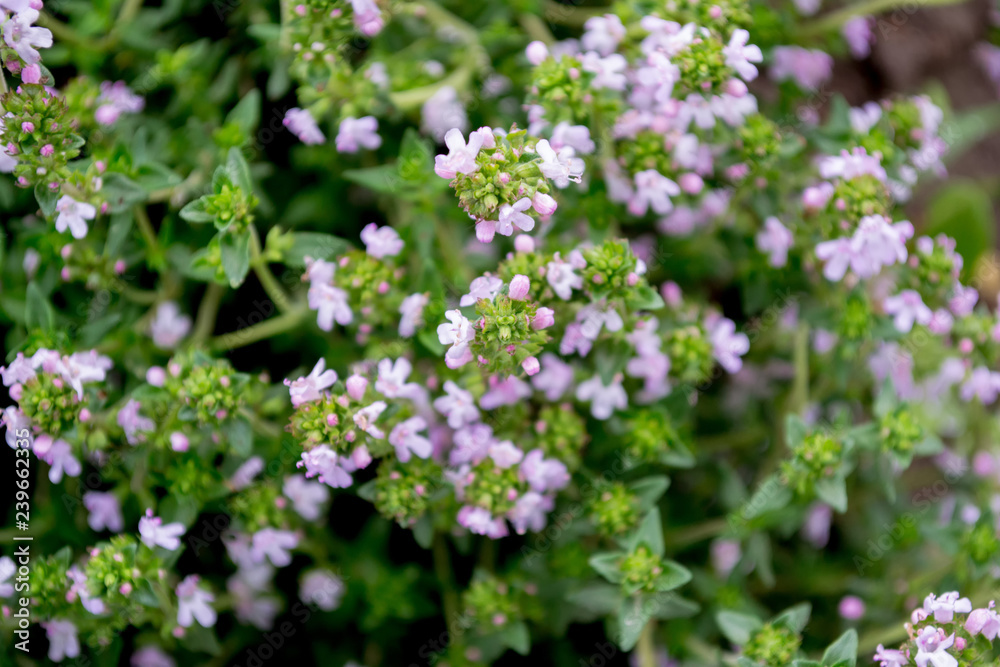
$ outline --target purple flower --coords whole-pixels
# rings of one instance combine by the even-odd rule
[[[635,188],[633,196],[628,204],[629,212],[637,216],[645,215],[650,207],[657,215],[664,215],[670,212],[673,207],[670,197],[680,195],[681,191],[679,186],[672,180],[664,176],[654,169],[650,169],[634,174]]]
[[[841,31],[851,53],[854,58],[860,60],[869,56],[871,52],[871,47],[873,39],[872,26],[874,22],[872,18],[867,16],[854,16],[843,24]]]
[[[880,667],[902,667],[909,664],[909,660],[902,651],[895,649],[885,649],[882,644],[879,644],[874,658],[874,662],[879,662]]]
[[[336,383],[338,377],[336,372],[332,370],[325,370],[325,359],[320,358],[308,376],[299,378],[293,381],[285,380],[284,384],[288,386],[293,407],[297,407],[303,403],[319,400],[323,395],[323,391]]]
[[[547,47],[544,42],[536,40],[528,44],[525,51],[526,57],[531,64],[536,66],[548,58],[549,52]]]
[[[343,153],[355,153],[362,147],[371,150],[379,148],[383,142],[378,133],[378,120],[372,116],[365,116],[357,119],[349,117],[341,121],[335,141],[337,151]]]
[[[457,516],[458,523],[466,528],[471,532],[475,534],[487,535],[493,539],[498,539],[507,535],[507,530],[503,519],[494,519],[487,509],[467,505],[460,509]]]
[[[979,366],[973,370],[970,377],[961,386],[960,395],[963,401],[970,401],[974,398],[978,398],[983,405],[989,405],[995,401],[1000,390],[1000,373],[994,372],[983,366]]]
[[[325,143],[326,139],[310,112],[299,108],[292,108],[287,111],[282,123],[304,143],[310,145],[321,144]]]
[[[801,530],[803,539],[817,549],[825,547],[829,540],[831,521],[833,512],[830,506],[821,502],[815,502],[810,507],[807,513],[806,518]]]
[[[448,155],[436,155],[434,172],[442,178],[451,179],[455,178],[458,173],[469,174],[476,172],[479,168],[476,158],[486,139],[485,133],[480,130],[471,133],[467,145],[461,129],[454,128],[445,133],[444,140],[449,150]],[[492,138],[492,134],[488,135]]]
[[[151,419],[140,415],[139,412],[141,405],[136,399],[130,399],[119,411],[117,415],[117,423],[123,430],[130,445],[135,445],[146,440],[142,433],[154,431],[156,427],[155,422]]]
[[[514,405],[530,397],[532,392],[528,384],[515,376],[511,376],[501,379],[496,376],[491,376],[488,381],[490,389],[480,398],[480,406],[486,410],[491,410],[504,405]]]
[[[329,490],[321,483],[311,482],[303,477],[296,475],[291,475],[285,479],[282,490],[283,494],[292,501],[294,510],[306,520],[313,521],[319,518],[321,514],[321,507],[329,498]]]
[[[535,315],[532,319],[531,325],[534,330],[542,330],[555,325],[554,311],[550,308],[546,307],[539,307],[536,311]]]
[[[46,636],[49,643],[48,658],[54,662],[60,662],[67,657],[74,658],[80,655],[80,647],[77,635],[77,628],[71,621],[55,619],[40,624],[46,629]]]
[[[196,575],[189,575],[177,585],[176,592],[178,603],[177,621],[180,626],[186,628],[192,626],[195,621],[200,625],[207,628],[215,625],[218,616],[210,604],[215,599],[213,594],[199,587],[200,578]]]
[[[154,316],[149,325],[149,331],[155,345],[162,349],[174,349],[187,334],[191,326],[191,318],[181,312],[177,302],[167,301],[159,304],[156,309]]]
[[[415,400],[422,398],[426,392],[419,384],[406,382],[412,370],[412,365],[408,359],[401,357],[394,362],[388,358],[380,361],[377,367],[378,371],[378,377],[375,383],[375,390],[388,398],[403,398]]]
[[[40,62],[40,55],[37,48],[50,48],[53,42],[52,35],[49,29],[33,26],[39,17],[39,11],[33,8],[29,8],[18,12],[6,19],[2,24],[2,30],[3,38],[8,47],[12,48],[25,63],[32,64]]]
[[[628,80],[626,74],[628,63],[623,55],[615,53],[603,58],[595,52],[587,52],[581,59],[583,71],[596,74],[590,85],[595,89],[605,89],[621,91],[625,90]]]
[[[770,75],[776,81],[783,81],[792,78],[800,88],[809,91],[815,91],[831,77],[833,65],[833,58],[828,54],[819,50],[808,50],[800,47],[790,46],[779,46],[774,49]]]
[[[566,146],[572,148],[577,153],[586,155],[593,152],[595,148],[595,144],[590,135],[590,131],[588,127],[584,125],[571,125],[566,121],[562,121],[553,128],[550,144],[557,151]]]
[[[19,407],[13,405],[5,408],[2,413],[2,423],[6,429],[6,441],[9,447],[13,449],[17,449],[17,431],[30,428],[31,424],[29,418],[21,411]]]
[[[490,275],[485,275],[473,279],[470,284],[469,293],[462,296],[459,305],[463,307],[474,305],[480,299],[486,299],[490,301],[499,293],[503,286],[503,280],[498,277]]]
[[[14,584],[9,582],[17,571],[17,567],[10,557],[4,556],[0,558],[0,598],[4,598],[12,596],[15,591]]]
[[[96,215],[96,208],[91,204],[78,201],[68,195],[63,195],[56,204],[57,217],[55,222],[56,230],[64,233],[68,228],[74,238],[81,239],[86,237],[88,230],[87,220],[93,220]]]
[[[153,515],[151,509],[147,509],[145,515],[140,518],[138,527],[141,540],[147,547],[152,548],[158,546],[170,551],[176,550],[180,545],[180,536],[184,534],[185,528],[183,524],[176,522],[164,525],[161,518]]]
[[[147,645],[135,651],[130,659],[130,667],[176,667],[175,661],[158,647],[150,645]]]
[[[264,462],[262,458],[258,456],[252,456],[239,466],[229,479],[229,484],[232,489],[237,490],[241,490],[247,488],[252,483],[254,478],[264,469]]]
[[[930,594],[924,599],[923,609],[929,614],[933,614],[935,621],[939,623],[952,623],[955,613],[968,613],[972,611],[971,601],[967,598],[960,598],[958,591],[946,592],[940,596]]]
[[[635,357],[629,360],[626,365],[626,371],[630,377],[644,378],[644,385],[639,400],[643,403],[649,403],[670,394],[670,385],[667,378],[671,367],[670,358],[658,350],[648,355]]]
[[[955,635],[946,636],[944,630],[939,629],[932,626],[927,626],[922,629],[916,639],[918,650],[915,660],[917,667],[927,667],[928,663],[935,667],[958,667],[958,661],[946,650],[953,646],[955,639]]]
[[[346,591],[346,587],[343,580],[333,572],[323,569],[316,569],[308,572],[302,579],[299,595],[303,602],[314,605],[323,611],[331,611],[339,607],[343,596]]]
[[[919,293],[914,290],[904,290],[899,294],[885,299],[884,306],[887,314],[894,315],[894,327],[902,333],[908,333],[912,328],[915,322],[921,325],[929,324],[933,316],[932,312],[923,302]]]
[[[527,276],[520,274],[516,274],[512,279],[509,285],[508,294],[509,298],[520,301],[526,298],[530,290],[530,281]]]
[[[469,345],[475,338],[475,331],[471,322],[461,314],[459,310],[455,309],[446,312],[445,315],[450,323],[443,323],[438,326],[437,332],[440,343],[444,345],[451,345],[445,356],[446,365],[450,368],[457,368],[472,360],[472,353]]]
[[[713,356],[728,373],[737,373],[742,366],[741,356],[749,352],[750,342],[746,334],[735,332],[735,322],[721,316],[711,325],[709,336],[713,346]]]
[[[395,448],[398,459],[405,464],[411,457],[411,453],[422,459],[428,458],[432,454],[433,445],[427,438],[418,434],[427,427],[426,421],[421,417],[417,416],[406,420],[396,425],[389,435],[389,441]]]
[[[387,404],[383,401],[376,401],[370,405],[357,411],[353,416],[352,419],[356,426],[365,432],[370,436],[377,439],[381,439],[385,437],[384,432],[373,424],[387,407]]]
[[[106,81],[100,84],[101,93],[97,100],[98,106],[95,112],[95,119],[100,125],[113,125],[122,113],[138,113],[144,108],[144,101],[142,97],[134,94],[123,81],[112,82]]]
[[[528,530],[538,532],[545,528],[547,520],[547,513],[554,508],[554,499],[534,491],[528,491],[521,496],[507,515],[515,530],[519,534],[523,534]]]
[[[353,322],[353,313],[348,303],[348,294],[343,290],[328,284],[314,282],[310,287],[307,294],[309,308],[317,311],[317,324],[322,331],[332,331],[334,322],[345,326]]]
[[[794,241],[792,233],[774,216],[766,218],[764,228],[756,237],[756,244],[758,249],[769,254],[769,263],[775,267],[784,267],[787,263],[788,249],[792,246]]]
[[[454,432],[454,446],[449,455],[449,463],[456,466],[467,463],[474,465],[479,463],[488,455],[489,449],[493,442],[493,428],[485,424],[478,423],[463,427]]]
[[[488,455],[492,460],[496,466],[502,469],[507,469],[519,463],[524,457],[524,453],[509,440],[505,440],[491,445],[488,451]]]
[[[353,17],[354,23],[360,32],[368,37],[372,37],[376,35],[383,29],[385,22],[383,17],[375,0],[350,0],[354,15]]]
[[[541,360],[542,370],[531,378],[531,383],[537,391],[542,391],[548,401],[553,402],[561,398],[572,385],[574,378],[574,372],[572,366],[553,353],[543,353]]]
[[[262,563],[267,559],[276,567],[284,567],[290,564],[292,559],[290,550],[295,548],[299,543],[299,539],[295,532],[266,527],[253,534],[250,555],[253,562]]]
[[[460,132],[465,130],[468,125],[468,118],[464,107],[454,87],[447,85],[442,87],[423,104],[422,111],[422,126],[428,134],[434,137],[436,141],[441,141],[450,130],[456,129]],[[449,179],[454,177],[442,176]]]
[[[508,204],[502,204],[499,210],[499,219],[495,224],[495,232],[505,236],[511,236],[515,227],[525,232],[533,230],[535,222],[531,216],[523,213],[532,206],[531,199],[524,197],[512,205]]]
[[[537,142],[535,149],[541,160],[539,168],[544,176],[552,181],[555,186],[561,189],[567,187],[571,181],[577,183],[581,182],[581,178],[584,171],[584,160],[575,157],[575,152],[570,146],[565,146],[556,151],[545,138]]]
[[[362,231],[360,235],[361,239],[365,244],[367,254],[377,259],[396,256],[402,251],[404,244],[396,230],[388,226],[379,227],[374,223],[369,223]]]
[[[520,474],[528,484],[532,490],[541,493],[560,490],[569,483],[570,475],[565,465],[557,459],[546,459],[541,449],[533,449],[524,458],[519,469]]]
[[[728,45],[723,49],[726,65],[733,69],[746,81],[751,81],[757,77],[758,69],[751,63],[760,63],[764,59],[761,50],[757,45],[747,45],[749,34],[747,30],[741,29],[735,29],[732,34]]]
[[[628,399],[627,394],[621,384],[622,378],[620,374],[614,377],[610,384],[605,385],[599,374],[577,386],[576,396],[579,401],[589,401],[591,405],[591,413],[597,420],[606,420],[611,416],[615,409],[624,410],[628,405]]]
[[[876,102],[867,102],[862,107],[849,109],[849,116],[852,128],[856,133],[861,135],[868,134],[872,127],[876,126],[882,115],[882,107]]]
[[[9,366],[0,366],[0,376],[4,386],[9,387],[16,384],[22,384],[36,375],[35,371],[30,360],[24,357],[23,353],[19,352]]]
[[[971,314],[979,298],[979,294],[975,287],[965,287],[960,284],[956,286],[955,291],[949,301],[949,308],[956,317],[964,317]]]
[[[124,521],[119,502],[113,493],[107,492],[89,491],[82,496],[83,503],[88,512],[88,524],[93,531],[98,532],[105,530],[115,533],[121,532],[124,526]]]
[[[724,578],[728,576],[739,562],[742,557],[742,553],[740,541],[735,539],[720,539],[713,540],[710,549],[710,556],[713,568],[720,577]]]
[[[849,621],[855,621],[861,619],[865,613],[865,604],[859,597],[850,595],[843,597],[838,606],[838,612],[841,617]]]
[[[572,254],[569,261],[562,260],[558,251],[546,266],[546,280],[558,297],[564,300],[569,300],[572,295],[572,289],[582,289],[583,277],[575,273],[574,269],[580,269],[585,267],[585,262],[580,256],[579,261],[575,261]]]
[[[79,476],[82,470],[80,462],[73,456],[70,444],[63,439],[53,440],[48,434],[36,437],[34,444],[34,450],[37,456],[51,466],[48,477],[52,483],[59,483],[65,474],[71,477]]]
[[[615,51],[618,45],[626,37],[626,29],[617,15],[611,14],[602,15],[589,18],[584,24],[585,31],[581,39],[581,45],[584,50],[597,52],[602,56],[607,56]]]
[[[436,398],[433,403],[433,407],[440,413],[446,416],[448,424],[452,429],[458,429],[467,424],[471,424],[479,421],[480,414],[472,394],[462,389],[452,381],[448,379],[443,386],[447,395]]]
[[[862,176],[869,175],[874,176],[884,183],[887,179],[886,173],[881,164],[880,154],[868,155],[864,147],[855,147],[852,151],[842,150],[839,156],[824,156],[817,161],[818,170],[822,178],[827,179],[839,178],[843,180],[850,180]]]
[[[303,453],[297,467],[306,467],[306,478],[316,477],[321,482],[333,488],[345,488],[350,487],[353,481],[349,472],[344,468],[341,457],[326,445],[321,445]]]
[[[966,621],[964,626],[967,632],[974,636],[980,634],[992,642],[1000,632],[1000,617],[994,609],[994,603],[990,602],[989,607],[975,610],[970,613]]]
[[[401,316],[398,332],[401,337],[408,338],[414,335],[417,327],[422,323],[422,313],[424,309],[429,301],[429,295],[425,293],[417,293],[406,297],[402,302],[399,309]]]

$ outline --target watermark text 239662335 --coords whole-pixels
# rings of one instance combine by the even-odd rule
[[[17,628],[14,632],[18,640],[14,646],[19,650],[28,652],[30,635],[28,629],[31,623],[30,612],[30,544],[24,543],[33,540],[30,535],[14,535],[13,540],[20,542],[14,553],[14,560],[17,567],[15,582],[15,591],[20,594],[15,601],[16,605],[13,615],[17,622]],[[15,524],[18,530],[26,532],[29,530],[30,516],[30,506],[29,479],[31,462],[30,455],[30,431],[26,429],[17,429],[15,433],[16,438],[15,483]]]

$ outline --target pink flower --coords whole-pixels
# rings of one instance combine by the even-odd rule
[[[82,496],[83,503],[88,512],[88,524],[92,530],[98,532],[105,530],[115,533],[121,532],[124,526],[124,521],[119,502],[113,493],[107,492],[89,491]]]
[[[532,206],[539,215],[546,216],[553,214],[557,209],[557,201],[549,195],[538,192],[532,199]],[[520,239],[531,239],[529,237],[522,235],[515,240],[515,248]],[[533,248],[530,250],[525,250],[525,252],[532,252]]]
[[[542,370],[531,378],[531,382],[535,389],[544,393],[548,401],[553,402],[561,398],[572,385],[574,380],[574,372],[572,366],[553,353],[544,353],[542,357]]]
[[[541,493],[549,491],[557,491],[569,484],[570,476],[565,464],[556,459],[546,459],[541,449],[534,449],[525,456],[520,466],[519,471],[532,490]]]
[[[299,108],[292,108],[287,111],[282,123],[304,143],[310,145],[321,144],[325,143],[326,139],[310,112]]]
[[[411,457],[411,453],[422,459],[428,458],[432,454],[433,444],[426,438],[418,433],[427,427],[426,421],[422,417],[416,416],[399,423],[394,427],[389,436],[389,441],[395,448],[398,459],[405,464]]]
[[[575,152],[570,146],[565,146],[557,151],[551,146],[548,140],[542,139],[536,145],[535,149],[541,160],[539,168],[544,176],[552,181],[560,189],[567,187],[571,181],[577,183],[581,182],[581,178],[584,171],[584,160],[575,157]]]
[[[848,596],[843,597],[838,606],[838,612],[841,617],[850,621],[855,621],[861,619],[865,613],[865,604],[858,596]]]
[[[620,91],[625,90],[628,80],[625,73],[629,63],[622,54],[615,53],[603,58],[595,52],[588,52],[581,58],[583,71],[596,74],[591,83],[592,89],[605,89]]]
[[[301,454],[301,460],[296,466],[306,468],[306,478],[317,477],[319,481],[333,488],[348,488],[353,482],[351,475],[344,467],[342,459],[326,445],[321,445]]]
[[[368,379],[355,373],[350,376],[345,382],[346,389],[349,396],[354,400],[359,401],[363,398],[368,386]]]
[[[955,635],[946,636],[945,631],[931,626],[926,626],[920,632],[916,639],[918,650],[915,660],[917,667],[927,667],[928,663],[935,667],[958,667],[958,661],[946,650],[951,648],[955,641]]]
[[[507,469],[517,464],[522,460],[524,456],[523,452],[514,445],[511,441],[507,440],[493,444],[489,447],[488,454],[496,466],[502,469]]]
[[[554,325],[555,321],[554,312],[551,308],[545,307],[539,307],[536,312],[531,324],[533,329],[538,330],[542,330]]]
[[[713,355],[722,367],[729,373],[737,373],[742,367],[741,356],[749,352],[750,342],[746,334],[735,332],[735,323],[729,319],[720,317],[711,328],[709,336],[713,346]]]
[[[815,91],[831,77],[833,65],[833,58],[827,53],[817,50],[808,50],[800,47],[790,46],[779,46],[774,49],[770,75],[775,81],[794,80],[800,88],[809,91]]]
[[[50,436],[45,435],[35,438],[35,454],[51,466],[48,477],[52,483],[59,483],[65,474],[71,477],[79,476],[82,470],[80,462],[73,456],[70,444],[63,439],[52,440]]]
[[[955,613],[968,613],[972,611],[971,601],[967,598],[960,598],[958,591],[946,592],[940,596],[930,594],[924,599],[923,609],[929,614],[933,614],[935,621],[939,623],[952,623]]]
[[[353,313],[348,303],[348,295],[344,290],[325,283],[313,283],[310,287],[307,295],[309,308],[317,311],[317,324],[321,330],[328,331],[332,330],[334,322],[344,326],[350,324],[353,320]]]
[[[377,259],[396,256],[402,251],[404,244],[396,230],[388,226],[378,227],[376,223],[369,223],[362,231],[360,235],[361,239],[365,244],[367,254]]]
[[[843,24],[841,31],[844,38],[847,43],[853,57],[858,60],[864,59],[870,55],[873,38],[872,27],[874,22],[872,18],[867,16],[854,16]]]
[[[509,298],[520,301],[526,298],[530,290],[530,281],[526,275],[518,274],[514,276],[509,285],[508,294]]]
[[[902,333],[908,333],[912,328],[915,322],[921,325],[929,324],[933,315],[931,310],[923,302],[919,293],[914,290],[904,290],[899,294],[885,299],[884,306],[887,314],[894,315],[894,327]]]
[[[792,246],[794,241],[792,233],[776,218],[772,216],[766,219],[764,228],[756,237],[756,244],[758,249],[769,254],[769,263],[775,267],[784,267],[787,263],[788,249]]]
[[[472,394],[462,389],[449,379],[444,385],[445,395],[434,400],[433,407],[440,413],[446,416],[448,424],[452,429],[458,429],[465,425],[479,421],[480,414]]]
[[[91,204],[78,201],[68,195],[63,195],[56,204],[56,212],[58,213],[55,224],[57,231],[62,232],[69,230],[74,238],[81,239],[86,237],[88,230],[87,220],[93,220],[96,216],[96,208]]]
[[[436,155],[434,172],[442,178],[451,179],[455,178],[458,173],[469,174],[473,173],[479,169],[476,158],[486,139],[485,133],[480,130],[471,133],[467,145],[460,129],[454,128],[445,133],[444,140],[449,150],[448,155]]]
[[[626,29],[619,17],[613,14],[607,14],[589,18],[584,24],[585,31],[581,39],[581,45],[584,50],[597,52],[602,56],[607,56],[615,51],[618,45],[626,37]]]
[[[425,293],[417,293],[406,297],[402,302],[399,309],[401,316],[398,332],[401,337],[408,338],[414,335],[417,327],[422,324],[422,314],[423,310],[429,301],[429,295]]]
[[[283,494],[292,501],[294,510],[307,521],[313,521],[319,518],[321,514],[321,507],[329,498],[329,490],[321,483],[311,482],[298,475],[291,475],[285,479],[282,490]]]
[[[46,636],[49,643],[48,658],[54,662],[60,662],[67,657],[74,658],[80,655],[80,648],[75,624],[67,620],[53,619],[40,624],[46,629]]]
[[[40,55],[37,48],[50,48],[53,43],[51,30],[33,25],[39,20],[39,11],[33,8],[29,8],[18,12],[6,19],[2,25],[2,35],[7,46],[15,50],[20,58],[27,64],[34,64],[40,62]]]
[[[852,151],[842,150],[839,156],[825,156],[819,159],[817,163],[820,175],[825,179],[839,178],[843,180],[849,180],[862,176],[869,175],[874,176],[884,183],[887,179],[886,173],[881,164],[881,154],[868,155],[864,147],[855,147]]]
[[[335,142],[337,151],[343,153],[355,153],[362,147],[371,150],[379,148],[383,142],[378,133],[378,120],[372,116],[366,116],[358,119],[348,117],[341,121]]]
[[[495,224],[495,232],[505,236],[511,236],[515,227],[526,232],[533,229],[535,222],[533,218],[525,213],[532,205],[531,199],[525,197],[512,204],[501,204],[499,211],[499,219]]]
[[[498,277],[489,275],[485,275],[473,279],[470,284],[469,293],[462,296],[459,305],[465,307],[473,305],[481,299],[486,299],[490,301],[499,293],[503,286],[503,280]]]
[[[320,358],[308,376],[299,378],[294,381],[285,380],[284,384],[288,386],[293,407],[297,407],[303,403],[319,400],[323,395],[322,391],[333,385],[338,379],[337,373],[332,370],[325,370],[325,359]]]
[[[650,207],[657,215],[664,215],[670,212],[673,207],[670,197],[680,195],[681,191],[679,186],[672,180],[664,176],[654,169],[649,169],[635,174],[635,191],[628,205],[629,212],[637,216],[645,215]]]
[[[292,559],[290,550],[295,548],[299,543],[299,539],[295,532],[267,527],[254,533],[251,544],[250,557],[254,563],[262,563],[267,559],[276,567],[284,567],[290,564]]]
[[[949,300],[949,308],[956,317],[963,317],[971,314],[979,298],[979,294],[975,287],[965,287],[959,284],[955,287],[955,292]]]
[[[576,396],[579,401],[589,401],[591,405],[591,413],[597,420],[606,420],[612,415],[615,409],[624,410],[628,405],[628,399],[627,394],[622,386],[622,378],[620,374],[614,377],[610,384],[605,385],[600,376],[596,375],[577,386]]]
[[[536,356],[530,356],[523,360],[521,364],[522,368],[528,376],[533,376],[539,373],[540,369],[540,363]]]
[[[497,376],[491,376],[488,381],[489,389],[480,399],[480,407],[486,410],[491,410],[504,405],[514,405],[530,397],[532,392],[529,385],[515,376],[511,376],[501,379]]]
[[[357,411],[352,417],[353,421],[359,428],[370,436],[377,439],[381,439],[385,437],[384,432],[373,424],[387,407],[387,404],[383,401],[376,401],[370,405]]]
[[[566,146],[581,154],[588,154],[594,151],[595,147],[595,143],[590,136],[590,131],[588,127],[584,125],[571,125],[566,121],[562,121],[553,128],[550,143],[553,148],[557,151]]]
[[[538,532],[545,528],[547,520],[547,513],[554,508],[554,499],[534,491],[528,491],[519,498],[512,509],[508,512],[507,516],[518,534],[523,534],[529,529],[534,532]]]
[[[189,575],[177,585],[176,592],[178,603],[177,621],[180,626],[185,628],[190,627],[196,622],[203,627],[211,627],[215,625],[217,618],[217,614],[210,604],[215,599],[213,594],[199,587],[200,578],[196,575]]]
[[[572,289],[581,289],[583,285],[583,278],[575,273],[574,269],[585,268],[585,263],[580,256],[580,262],[574,262],[571,254],[571,261],[562,260],[558,251],[546,266],[546,280],[558,297],[564,300],[569,300],[572,295]]]
[[[161,518],[153,515],[151,509],[147,509],[145,516],[140,518],[138,527],[141,540],[147,547],[152,548],[158,546],[170,551],[175,551],[180,545],[180,536],[184,534],[185,528],[183,524],[176,522],[164,525]]]
[[[537,66],[549,56],[549,52],[547,47],[543,42],[535,40],[528,44],[525,51],[528,61],[533,65]]]
[[[968,617],[964,626],[967,632],[974,636],[981,633],[988,640],[993,641],[1000,632],[1000,616],[993,608],[995,603],[991,602],[988,608],[977,609],[971,612]]]
[[[100,125],[113,125],[122,113],[137,113],[144,108],[144,101],[142,97],[134,94],[124,81],[111,82],[106,80],[100,84],[101,93],[97,100],[98,107],[95,112],[95,119]]]
[[[383,29],[385,22],[381,13],[375,0],[350,0],[354,14],[353,19],[355,25],[361,33],[369,37],[375,36]]]
[[[417,383],[407,383],[406,381],[412,371],[412,365],[408,359],[401,357],[394,362],[388,358],[381,360],[378,364],[378,377],[375,383],[375,390],[388,398],[404,398],[412,400],[418,400],[425,397],[425,389]]]
[[[472,353],[469,345],[475,338],[475,331],[470,321],[462,315],[458,309],[446,311],[445,315],[450,323],[443,323],[438,326],[437,332],[440,343],[444,345],[451,345],[445,356],[446,365],[450,368],[457,368],[472,360]]]
[[[741,29],[735,29],[732,34],[728,45],[723,49],[726,65],[732,68],[746,81],[751,81],[757,77],[758,69],[751,63],[760,63],[764,59],[760,47],[753,45],[747,45],[749,34],[747,30]]]
[[[879,644],[874,659],[875,662],[879,662],[880,667],[902,667],[909,664],[908,658],[902,651],[895,649],[885,649],[882,644]]]
[[[809,508],[801,530],[803,539],[817,549],[821,549],[828,544],[833,511],[831,507],[821,502],[815,502]]]

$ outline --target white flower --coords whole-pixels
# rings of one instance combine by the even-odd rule
[[[74,238],[79,239],[86,237],[88,231],[87,220],[95,219],[96,211],[94,206],[85,202],[79,202],[68,195],[63,195],[56,204],[57,218],[55,223],[57,231],[65,232],[68,228]]]

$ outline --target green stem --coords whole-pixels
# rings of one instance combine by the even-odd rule
[[[656,667],[656,658],[654,638],[655,628],[656,623],[655,619],[650,618],[641,632],[636,649],[637,653],[639,667]]]
[[[801,321],[795,335],[793,356],[794,372],[794,378],[792,392],[789,405],[789,410],[800,415],[808,403],[809,387],[809,327],[805,321]]]
[[[544,17],[546,21],[572,27],[581,28],[588,19],[602,14],[609,10],[605,7],[575,7],[559,3],[554,0],[546,0],[544,6]]]
[[[454,586],[447,543],[443,532],[435,530],[432,542],[432,555],[435,572],[441,586],[442,598],[446,628],[450,631],[451,623],[457,622],[460,616],[458,595]],[[450,647],[456,651],[460,643],[459,638],[453,635]]]
[[[192,337],[192,343],[196,345],[200,344],[207,340],[213,332],[220,303],[225,288],[217,283],[211,282],[208,286],[200,304]]]
[[[266,260],[262,255],[259,237],[256,229],[251,224],[250,231],[251,266],[266,292],[281,313],[289,313],[291,300],[271,271]]]
[[[548,45],[555,43],[556,39],[542,18],[533,14],[520,14],[517,21],[529,36]]]
[[[293,330],[301,324],[305,314],[309,312],[307,308],[298,308],[289,311],[279,316],[251,326],[213,338],[209,342],[210,349],[219,352],[235,349]]]
[[[900,0],[866,0],[857,4],[845,7],[814,20],[799,27],[798,31],[803,37],[838,29],[849,20],[858,16],[871,16],[882,13],[901,7],[905,7],[907,3]],[[943,6],[960,3],[965,0],[922,0],[921,6]]]
[[[126,285],[122,287],[121,292],[126,298],[136,303],[144,305],[151,305],[157,302],[160,297],[160,293],[153,291],[134,288]]]
[[[678,529],[665,535],[664,541],[673,551],[724,533],[728,526],[727,518],[720,517]]]

